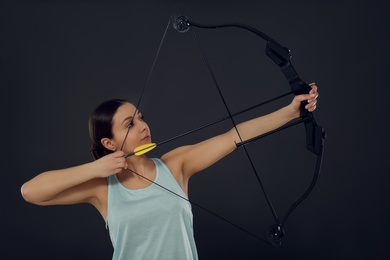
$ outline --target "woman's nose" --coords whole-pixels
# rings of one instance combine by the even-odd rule
[[[147,129],[147,125],[144,121],[140,121],[139,124],[139,128],[140,132],[142,132],[146,130]]]

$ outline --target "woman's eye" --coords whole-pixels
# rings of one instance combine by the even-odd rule
[[[134,120],[131,120],[128,125],[125,126],[128,128],[130,128],[134,126]],[[138,120],[143,121],[144,120],[144,116],[143,115],[139,115],[138,118]]]
[[[130,128],[133,126],[133,121],[132,121],[125,127]]]

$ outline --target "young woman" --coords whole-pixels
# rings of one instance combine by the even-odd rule
[[[241,141],[235,129],[193,145],[179,147],[163,155],[161,159],[149,158],[145,155],[124,157],[137,147],[151,143],[151,132],[140,111],[136,111],[135,105],[123,100],[111,100],[103,103],[94,110],[90,117],[89,126],[93,155],[98,160],[74,167],[44,172],[22,185],[22,195],[26,201],[43,206],[65,204],[90,203],[98,210],[105,221],[109,230],[114,249],[113,259],[198,259],[193,233],[191,204],[171,192],[187,198],[188,182],[191,176],[215,163],[235,149],[235,144]],[[243,141],[270,131],[299,116],[301,102],[306,100],[308,103],[305,108],[311,112],[315,110],[318,96],[317,86],[313,83],[309,94],[295,96],[290,104],[270,114],[238,124],[237,128]]]

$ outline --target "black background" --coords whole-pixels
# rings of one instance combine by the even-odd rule
[[[315,113],[317,122],[327,130],[324,161],[320,179],[311,196],[292,213],[285,226],[286,235],[280,248],[271,247],[193,206],[194,228],[200,259],[389,259],[390,253],[388,246],[389,214],[388,104],[389,90],[389,5],[383,1],[181,1],[4,1],[0,2],[1,56],[1,197],[1,259],[111,259],[112,247],[104,222],[95,209],[87,205],[41,207],[25,203],[20,195],[20,185],[42,171],[67,167],[91,161],[87,124],[89,113],[99,102],[112,98],[129,98],[136,102],[150,72],[155,55],[171,13],[183,14],[200,23],[240,22],[258,28],[292,50],[294,67],[307,82],[315,81],[320,88],[319,107]],[[190,33],[180,34],[169,27],[158,59],[140,106],[151,128],[154,141],[160,141],[220,117],[227,115]],[[265,42],[252,34],[236,29],[197,31],[230,108],[234,112],[288,91],[288,86],[279,70],[264,54]],[[268,227],[274,222],[242,149],[238,150],[207,170],[194,176],[190,183],[190,199],[264,238]],[[314,156],[305,150],[303,127],[299,126],[250,144],[248,149],[280,216],[308,186],[314,167]],[[158,156],[178,145],[193,143],[230,129],[231,123],[227,121],[155,149],[150,156]],[[239,121],[269,112],[289,102],[290,97],[238,117]]]

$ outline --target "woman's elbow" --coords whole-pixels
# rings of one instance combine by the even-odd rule
[[[41,203],[35,199],[34,200],[34,196],[32,196],[30,187],[29,186],[28,181],[21,186],[21,195],[25,201],[33,204],[40,205]]]
[[[31,198],[30,198],[28,190],[27,183],[24,183],[21,187],[21,195],[26,202],[31,202]]]

